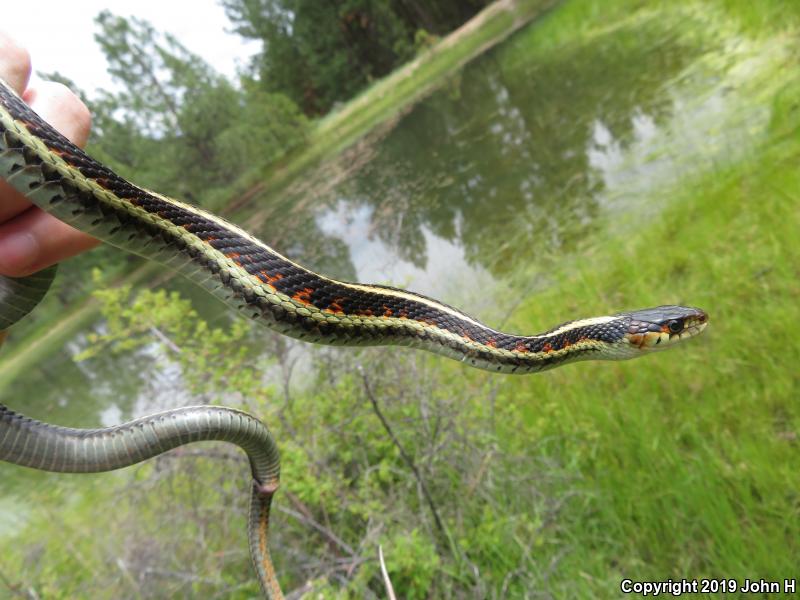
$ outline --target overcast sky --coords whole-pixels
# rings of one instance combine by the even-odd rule
[[[25,46],[31,52],[34,71],[50,72],[57,71],[71,79],[92,97],[95,88],[110,88],[112,84],[106,70],[105,59],[93,37],[97,29],[92,19],[105,8],[120,16],[135,16],[150,21],[158,30],[170,32],[191,51],[201,56],[219,71],[232,77],[235,73],[238,65],[243,65],[260,46],[256,43],[247,44],[238,35],[227,33],[232,27],[217,0],[170,1],[166,0],[26,0],[4,0],[3,5],[3,17],[0,27]]]

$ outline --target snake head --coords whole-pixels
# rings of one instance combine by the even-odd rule
[[[631,346],[645,352],[665,349],[672,345],[700,334],[706,327],[708,323],[708,315],[702,310],[697,308],[671,305],[667,305],[624,313],[620,315],[629,318],[628,327],[625,337]]]

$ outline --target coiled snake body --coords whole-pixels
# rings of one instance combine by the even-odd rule
[[[381,286],[344,282],[318,275],[284,257],[243,230],[201,209],[135,186],[84,153],[37,116],[8,85],[0,80],[0,176],[41,208],[81,230],[111,244],[173,268],[255,321],[295,338],[324,344],[413,346],[451,357],[481,369],[509,373],[533,373],[578,360],[630,358],[663,348],[701,332],[708,322],[705,313],[697,308],[666,306],[568,322],[539,335],[521,336],[496,331],[443,303],[408,291]],[[131,465],[183,444],[201,440],[223,440],[239,444],[249,455],[254,480],[250,522],[250,549],[264,593],[273,598],[281,597],[267,548],[267,530],[271,498],[278,485],[279,467],[277,448],[266,427],[255,418],[233,409],[205,406],[168,411],[106,429],[80,430],[57,427],[23,417],[5,408],[0,408],[0,459],[34,468],[62,472],[106,471]],[[56,271],[52,268],[22,280],[0,277],[0,332],[8,328],[32,309],[45,294]]]

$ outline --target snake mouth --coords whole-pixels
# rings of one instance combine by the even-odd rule
[[[631,346],[635,347],[642,351],[652,351],[661,350],[686,340],[697,336],[705,330],[708,324],[708,316],[706,312],[698,308],[688,307],[670,306],[643,310],[630,313],[631,320],[625,337]]]

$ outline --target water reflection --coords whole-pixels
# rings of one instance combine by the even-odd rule
[[[431,231],[426,223],[419,223],[414,228],[414,246],[405,245],[404,240],[387,239],[385,235],[377,235],[376,225],[384,218],[375,214],[376,207],[369,204],[359,204],[352,200],[346,202],[341,200],[332,207],[323,211],[316,219],[316,225],[323,235],[336,236],[347,241],[351,256],[358,257],[358,279],[375,283],[390,283],[404,287],[413,284],[415,288],[426,293],[443,297],[458,297],[470,304],[469,290],[484,290],[494,284],[492,276],[481,265],[472,265],[467,262],[457,236],[448,239]],[[405,251],[399,252],[397,247],[402,247]]]
[[[595,228],[610,170],[635,146],[638,152],[673,115],[674,105],[668,85],[700,51],[651,23],[635,27],[617,29],[534,60],[527,56],[535,30],[524,31],[511,41],[467,67],[459,77],[412,110],[379,143],[343,157],[349,176],[331,185],[310,185],[308,179],[281,199],[270,199],[284,210],[272,211],[261,232],[284,250],[326,272],[351,279],[409,285],[424,293],[440,295],[442,278],[429,273],[443,270],[460,281],[471,276],[473,270],[504,276],[570,251]],[[324,165],[312,181],[330,180],[330,165]],[[278,242],[291,229],[295,242],[285,247]],[[286,227],[281,215],[290,215],[292,227]],[[306,207],[309,218],[296,209],[298,205]],[[458,294],[448,299],[463,301]]]

